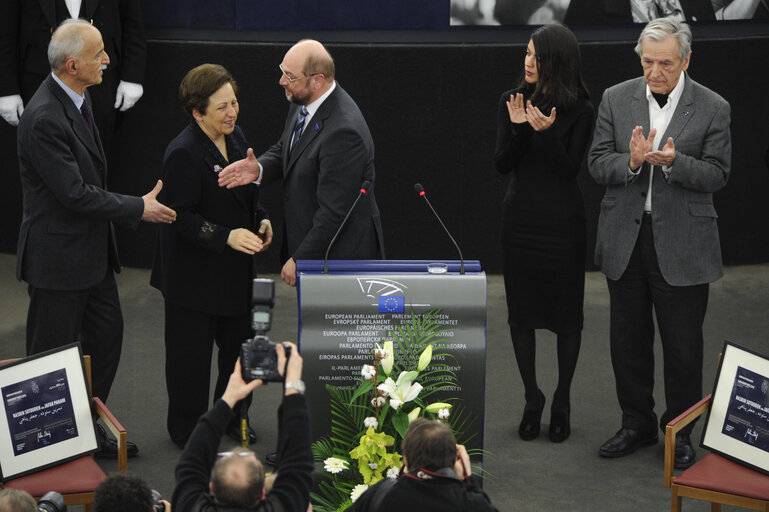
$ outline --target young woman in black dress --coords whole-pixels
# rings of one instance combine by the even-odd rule
[[[499,102],[495,163],[498,171],[511,177],[502,207],[502,239],[509,326],[518,366],[524,386],[526,403],[519,429],[519,436],[526,441],[536,438],[540,431],[540,422],[546,399],[537,384],[535,368],[535,329],[547,329],[557,334],[559,380],[552,400],[549,438],[554,442],[561,442],[570,436],[570,388],[580,348],[583,316],[585,249],[585,220],[582,196],[576,181],[590,138],[595,113],[580,73],[580,54],[577,40],[567,27],[555,24],[543,26],[534,32],[526,50],[523,77],[518,87],[503,94]]]

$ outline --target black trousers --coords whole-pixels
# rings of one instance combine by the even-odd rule
[[[92,394],[106,402],[117,371],[122,349],[123,321],[117,286],[112,270],[108,270],[107,274],[102,282],[88,289],[68,291],[41,289],[30,285],[28,290],[30,298],[27,322],[27,354],[31,355],[62,346],[80,340],[84,354],[89,354],[92,359]]]
[[[622,427],[651,432],[657,427],[657,418],[654,412],[654,322],[652,314],[655,313],[662,344],[666,408],[659,421],[660,428],[664,430],[665,425],[696,402],[702,397],[703,336],[702,327],[707,307],[709,287],[708,283],[690,286],[672,286],[666,282],[659,268],[650,216],[644,215],[640,233],[627,268],[619,280],[607,280],[610,297],[610,345],[618,399],[622,412]],[[681,431],[688,434],[695,425],[691,424]]]
[[[249,313],[233,316],[219,316],[195,310],[165,301],[165,340],[166,356],[165,367],[168,401],[167,429],[172,440],[179,445],[185,444],[201,415],[209,409],[209,395],[212,351],[214,342],[218,348],[218,372],[213,399],[214,403],[222,396],[240,353],[240,345],[252,335]],[[250,397],[239,403],[247,409],[251,401]]]

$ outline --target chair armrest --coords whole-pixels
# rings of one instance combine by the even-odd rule
[[[710,406],[711,393],[668,423],[665,430],[665,445],[664,468],[664,484],[666,488],[670,488],[672,483],[674,469],[675,447],[675,436],[682,428],[689,424],[705,412]]]
[[[121,473],[127,473],[127,434],[125,429],[113,414],[102,401],[99,397],[92,397],[96,412],[103,421],[106,427],[110,430],[117,440],[118,452],[118,471]]]

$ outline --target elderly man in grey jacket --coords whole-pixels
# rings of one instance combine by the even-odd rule
[[[658,437],[653,395],[654,375],[654,310],[663,347],[666,407],[658,423],[661,428],[701,398],[703,351],[702,326],[707,307],[709,283],[722,276],[720,244],[712,193],[725,186],[731,169],[730,106],[723,98],[692,80],[686,72],[691,59],[691,32],[687,25],[673,18],[660,18],[649,23],[642,31],[636,47],[645,75],[610,88],[603,94],[588,160],[590,173],[599,184],[606,186],[599,218],[595,259],[607,278],[611,304],[611,354],[622,417],[621,430],[600,447],[599,455],[611,458],[628,455],[640,447],[656,444]],[[689,438],[692,425],[683,429],[676,439],[676,467],[689,467],[696,457]]]

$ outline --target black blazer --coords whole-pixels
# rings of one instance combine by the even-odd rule
[[[365,120],[356,103],[337,83],[336,88],[322,104],[303,131],[301,138],[289,156],[289,147],[299,106],[291,105],[280,140],[259,158],[264,174],[262,184],[283,179],[284,203],[288,256],[297,259],[322,259],[331,240],[358,194],[363,181],[368,180],[372,184],[367,194],[361,198],[335,243],[329,257],[333,259],[371,259],[385,257],[381,223],[374,192],[375,187],[374,144]]]
[[[38,288],[65,290],[85,289],[103,280],[109,267],[119,272],[119,265],[112,221],[120,222],[132,227],[137,227],[143,213],[144,205],[142,198],[107,192],[107,167],[98,133],[94,139],[75,105],[58,83],[49,75],[29,102],[18,127],[18,155],[23,198],[23,214],[17,250],[17,277]],[[86,92],[86,102],[91,100]]]
[[[47,58],[47,49],[53,30],[70,15],[64,9],[58,8],[64,5],[64,0],[1,0],[0,5],[0,96],[22,94],[22,75],[43,76],[51,71]],[[81,17],[92,22],[101,33],[110,62],[107,71],[116,70],[121,80],[139,83],[143,81],[146,56],[146,46],[140,0],[82,0]]]
[[[632,14],[630,4],[632,0],[571,0],[564,18],[564,24],[624,24],[633,23]],[[681,0],[681,5],[687,22],[700,21],[715,21],[715,14],[710,0]]]
[[[230,248],[226,243],[232,228],[246,228],[256,233],[261,220],[267,218],[266,213],[258,203],[258,187],[254,185],[229,189],[218,187],[216,167],[224,168],[228,163],[207,135],[193,121],[167,146],[162,169],[163,188],[158,198],[163,203],[176,210],[178,219],[172,224],[159,226],[150,285],[161,290],[166,300],[191,309],[227,316],[246,313],[250,309],[251,281],[255,275],[253,271],[253,257]],[[226,138],[229,161],[245,158],[248,144],[240,128],[236,126],[235,131]]]

